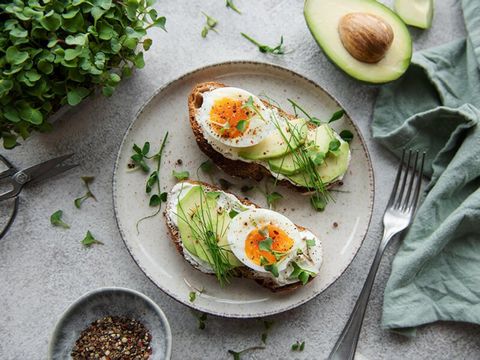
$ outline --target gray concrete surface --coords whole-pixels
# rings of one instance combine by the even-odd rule
[[[160,304],[170,321],[173,334],[173,359],[230,359],[226,349],[239,350],[259,343],[263,325],[259,320],[237,320],[208,317],[206,330],[199,330],[190,310],[165,295],[146,278],[130,257],[119,235],[114,218],[111,187],[114,161],[124,132],[137,110],[158,87],[186,72],[207,64],[234,59],[264,60],[286,66],[313,79],[339,99],[361,127],[371,152],[376,178],[376,200],[372,225],[363,247],[345,274],[331,287],[320,296],[297,309],[271,318],[275,322],[267,341],[267,349],[246,355],[244,359],[317,359],[326,357],[348,317],[365,278],[381,233],[380,218],[387,199],[396,162],[392,156],[371,139],[369,127],[376,89],[348,78],[327,61],[308,32],[302,14],[303,0],[235,1],[244,14],[239,15],[226,8],[221,0],[170,1],[162,0],[156,5],[160,13],[166,15],[168,33],[153,29],[154,45],[146,55],[146,67],[129,80],[122,83],[112,98],[96,97],[70,111],[56,124],[54,133],[32,138],[21,147],[5,154],[20,167],[57,155],[73,151],[81,166],[62,178],[27,189],[22,193],[20,214],[11,231],[0,243],[0,359],[44,360],[50,333],[58,317],[70,303],[85,292],[101,286],[126,286],[143,292]],[[480,327],[466,324],[446,323],[429,325],[419,329],[417,338],[409,340],[381,329],[380,324],[383,291],[395,249],[391,248],[388,252],[381,267],[365,320],[358,351],[368,359],[480,359]],[[459,1],[454,0],[437,1],[434,27],[428,31],[412,31],[417,50],[446,42],[463,36],[464,30]],[[238,34],[243,30],[269,44],[275,44],[283,33],[286,45],[294,52],[282,57],[274,57],[261,54]],[[80,175],[93,174],[96,178],[93,188],[99,201],[86,203],[80,212],[73,208],[72,199],[81,194]],[[67,211],[66,220],[73,226],[69,232],[50,227],[48,216],[58,208]],[[199,36],[204,20],[201,9],[219,20],[218,34],[212,33],[204,40]],[[106,246],[86,250],[78,243],[89,228]],[[304,353],[292,353],[289,346],[297,340],[306,340]]]

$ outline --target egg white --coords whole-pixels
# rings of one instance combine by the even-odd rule
[[[217,88],[211,91],[203,93],[203,102],[201,108],[197,111],[196,120],[200,125],[203,131],[221,143],[229,146],[241,148],[255,145],[259,143],[263,140],[275,130],[275,126],[270,120],[270,113],[258,97],[245,90],[233,87],[224,87],[222,88]],[[251,96],[262,117],[256,114],[250,117],[248,129],[242,135],[235,138],[229,138],[220,136],[215,130],[210,121],[210,115],[211,109],[216,100],[227,98],[234,100],[248,101]]]
[[[254,229],[258,229],[271,224],[276,226],[283,230],[294,242],[292,247],[285,257],[276,263],[278,270],[281,271],[285,269],[290,261],[295,256],[297,249],[302,247],[302,237],[297,227],[286,217],[274,211],[266,209],[252,209],[240,213],[234,217],[229,225],[227,233],[227,240],[235,256],[246,266],[256,271],[266,273],[264,267],[255,263],[247,257],[245,250],[245,243],[248,236]]]

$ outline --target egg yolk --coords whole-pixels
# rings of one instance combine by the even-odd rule
[[[273,264],[278,261],[273,252],[276,252],[278,256],[282,253],[287,253],[293,247],[294,241],[287,235],[285,231],[274,225],[268,225],[262,228],[256,228],[250,232],[245,241],[245,252],[247,257],[252,261],[258,265],[261,265],[261,257],[264,257],[268,262],[268,264]],[[271,251],[260,250],[259,245],[260,242],[266,239],[265,233],[267,229],[269,236],[272,240]]]
[[[223,98],[215,101],[210,111],[210,121],[215,132],[223,137],[230,138],[236,138],[242,135],[248,128],[250,115],[250,110],[242,108],[243,104],[242,100],[236,100],[228,98]],[[239,124],[243,119],[246,123]]]

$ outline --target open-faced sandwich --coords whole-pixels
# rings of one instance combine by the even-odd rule
[[[188,99],[190,123],[198,145],[202,151],[227,173],[234,176],[259,180],[268,175],[276,178],[278,182],[292,186],[302,191],[312,192],[318,199],[326,201],[328,187],[342,179],[347,170],[350,160],[350,150],[348,142],[344,141],[327,123],[315,124],[308,120],[296,117],[244,90],[213,82],[205,82],[197,85],[192,91]]]
[[[183,181],[175,185],[169,194],[165,214],[167,224],[176,247],[185,260],[198,270],[208,274],[214,274],[222,285],[227,284],[231,277],[242,277],[251,279],[273,291],[293,289],[306,284],[318,274],[322,261],[322,249],[320,240],[310,231],[294,223],[284,216],[274,211],[260,208],[248,200],[242,199],[206,183],[191,181]]]

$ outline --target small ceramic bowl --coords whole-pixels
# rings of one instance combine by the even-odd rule
[[[71,305],[61,316],[56,325],[49,344],[48,355],[48,360],[62,360],[71,359],[70,354],[76,341],[83,330],[96,320],[110,315],[125,316],[138,320],[149,330],[152,337],[151,344],[153,352],[148,360],[169,360],[171,356],[172,337],[170,327],[167,319],[159,306],[146,296],[136,291],[126,288],[110,287],[97,289],[82,296]]]

